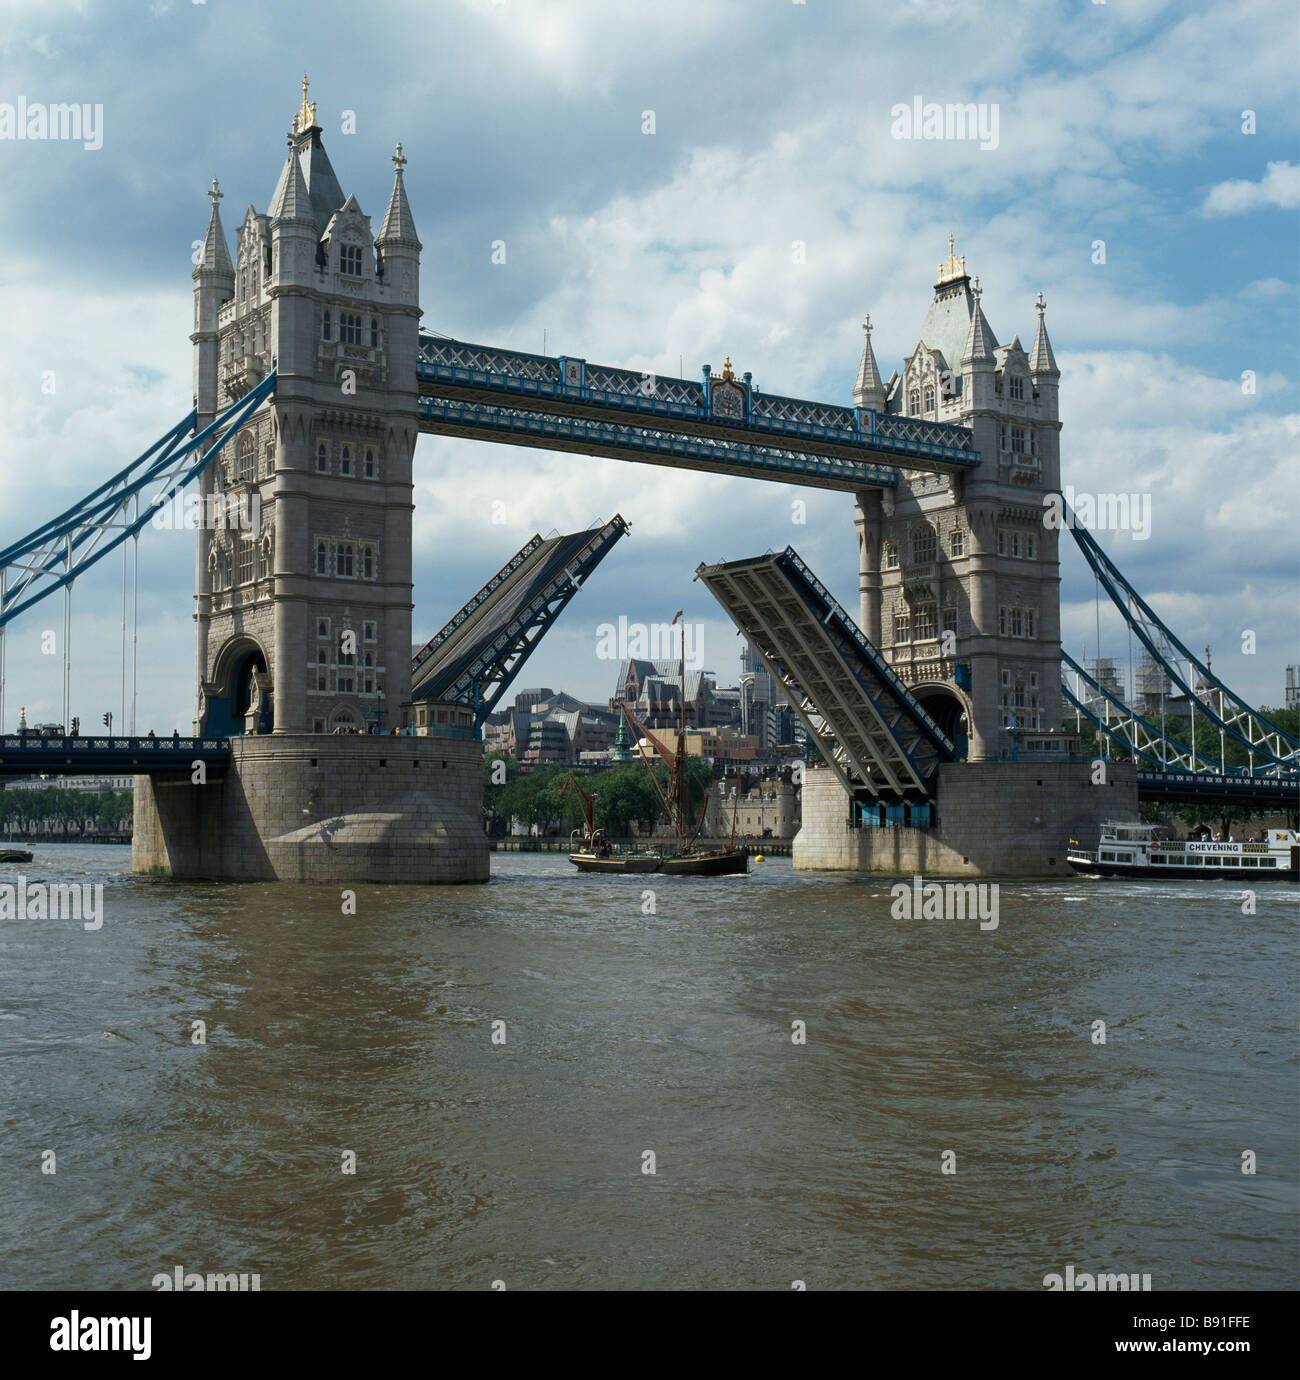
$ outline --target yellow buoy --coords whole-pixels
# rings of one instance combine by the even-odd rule
[[[760,853],[755,855],[755,862],[761,862],[765,860],[765,859],[763,854]]]

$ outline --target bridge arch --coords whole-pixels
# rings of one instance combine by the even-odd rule
[[[911,692],[945,735],[952,741],[958,758],[965,759],[968,753],[972,706],[968,697],[952,683],[944,681],[924,681],[910,687]]]
[[[214,664],[201,731],[205,736],[221,736],[238,735],[245,732],[247,712],[258,695],[254,677],[268,671],[268,659],[265,649],[257,639],[246,633],[241,633],[226,643],[219,653]],[[263,709],[269,732],[269,715],[264,704]]]

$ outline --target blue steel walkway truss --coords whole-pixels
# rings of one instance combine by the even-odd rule
[[[843,609],[791,547],[785,552],[698,568],[696,573],[776,677],[821,753],[850,794],[859,801],[927,801],[934,795],[938,765],[955,759],[954,746]]]
[[[761,393],[748,378],[705,370],[701,383],[593,364],[579,358],[532,355],[427,335],[421,337],[417,370],[422,431],[854,492],[897,485],[897,466],[945,473],[970,471],[981,462],[968,428],[886,415],[870,409],[829,405]]]

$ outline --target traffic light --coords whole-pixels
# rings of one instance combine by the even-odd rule
[[[71,731],[71,736],[75,737],[79,735],[79,717],[75,716],[72,718]]]
[[[112,717],[111,713],[106,712],[102,717],[102,721],[111,731],[111,725]]]

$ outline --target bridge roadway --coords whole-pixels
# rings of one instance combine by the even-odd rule
[[[618,514],[603,526],[566,535],[535,536],[414,656],[412,667],[412,699],[460,702],[474,709],[479,726],[498,705],[503,694],[546,631],[616,543],[628,532],[628,523]]]
[[[105,773],[153,775],[157,773],[191,771],[196,760],[210,768],[224,769],[230,762],[230,742],[229,738],[85,736],[50,737],[30,733],[0,736],[0,775],[73,775]]]
[[[965,472],[981,463],[969,430],[960,426],[885,415],[870,409],[832,405],[762,393],[744,376],[706,374],[702,383],[594,364],[572,357],[538,356],[422,334],[417,374],[421,431],[742,476],[850,492],[896,486],[899,466],[942,473]]]

